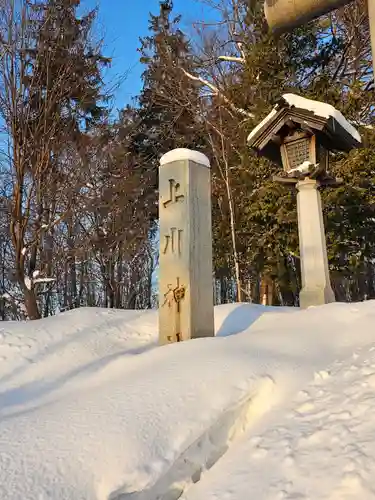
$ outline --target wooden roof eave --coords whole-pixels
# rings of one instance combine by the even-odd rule
[[[273,136],[277,135],[280,130],[286,123],[289,120],[293,121],[298,124],[303,128],[310,128],[312,133],[323,130],[328,120],[315,115],[311,112],[297,108],[292,108],[284,107],[276,114],[270,122],[265,124],[257,133],[254,138],[250,142],[249,146],[255,149],[262,150],[272,138]]]
[[[299,125],[303,129],[312,134],[316,134],[326,149],[348,151],[353,148],[361,147],[361,145],[334,117],[325,118],[314,114],[314,112],[299,108],[285,106],[279,110],[275,116],[258,131],[249,143],[250,147],[260,152],[266,148],[267,146],[279,132],[284,125],[290,120]]]

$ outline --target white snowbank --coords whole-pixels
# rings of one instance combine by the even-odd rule
[[[198,340],[156,348],[157,316],[155,312],[126,312],[83,309],[38,322],[0,324],[0,498],[15,500],[53,499],[58,500],[134,500],[177,499],[182,493],[193,499],[226,498],[247,499],[251,494],[235,495],[236,470],[240,475],[256,466],[254,457],[243,458],[242,467],[238,469],[236,448],[247,443],[263,424],[277,442],[272,426],[286,419],[281,425],[284,429],[293,424],[285,410],[289,401],[320,372],[320,379],[312,384],[325,384],[324,375],[328,365],[342,366],[361,348],[373,343],[374,302],[352,305],[335,304],[305,311],[271,309],[243,304],[216,308],[216,322],[219,338]],[[264,464],[262,477],[251,476],[264,494],[251,497],[264,498],[269,487],[281,492],[283,465],[281,461],[278,468]],[[233,476],[229,476],[229,470],[216,474],[230,456]],[[272,480],[280,474],[280,490]],[[314,399],[313,387],[304,400]],[[224,475],[231,484],[233,496],[229,490]],[[272,463],[272,445],[267,448]],[[298,408],[307,401],[298,401]]]
[[[313,381],[295,395],[291,402],[286,402],[272,412],[248,433],[238,446],[232,448],[215,467],[204,476],[203,480],[184,495],[182,500],[238,500],[247,498],[266,499],[334,500],[353,499],[369,500],[375,498],[375,486],[373,478],[375,467],[375,447],[374,440],[375,426],[373,418],[375,410],[375,341],[367,345],[353,350],[352,355],[343,359],[339,356],[327,369],[316,373]]]

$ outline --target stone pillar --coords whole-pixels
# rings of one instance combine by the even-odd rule
[[[211,185],[210,163],[206,156],[201,153],[186,149],[176,149],[166,154],[161,158],[159,173],[159,207],[160,241],[159,274],[159,343],[164,344],[196,338],[214,336],[214,318],[212,264]]]
[[[325,304],[336,301],[330,282],[323,216],[320,192],[318,191],[319,183],[315,180],[307,179],[297,183],[298,194],[297,200],[299,240],[301,262],[302,288],[300,295],[300,304],[301,308]]]

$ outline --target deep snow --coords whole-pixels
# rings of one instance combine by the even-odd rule
[[[189,500],[232,499],[375,498],[370,476],[375,456],[372,391],[375,386],[375,303],[335,304],[303,311],[240,304],[216,307],[215,315],[217,338],[196,340],[157,348],[157,313],[81,309],[38,322],[22,323],[0,323],[0,497],[11,500],[128,500],[173,500],[181,497]]]

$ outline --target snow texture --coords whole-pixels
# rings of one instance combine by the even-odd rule
[[[284,403],[272,411],[242,439],[238,446],[232,448],[214,469],[208,472],[203,481],[184,495],[182,500],[238,500],[246,498],[292,500],[314,500],[375,499],[375,485],[373,479],[373,472],[375,468],[374,423],[371,417],[375,410],[375,341],[353,350],[352,355],[343,359],[339,357],[325,370],[316,372],[313,381],[295,395],[290,404]]]
[[[361,144],[361,137],[356,128],[347,121],[340,111],[336,110],[333,106],[323,102],[311,100],[291,93],[288,93],[281,96],[287,101],[289,105],[312,112],[317,116],[324,118],[328,118],[332,117],[357,141]],[[252,130],[248,137],[248,142],[252,139],[264,125],[270,122],[278,112],[279,109],[273,108],[269,114]]]
[[[375,303],[370,301],[354,305],[336,304],[304,310],[256,306],[245,304],[218,306],[214,312],[217,337],[157,347],[157,312],[117,311],[81,309],[36,322],[0,323],[0,498],[12,500],[167,500],[298,499],[374,498],[375,490],[371,476],[375,463],[374,432],[375,344],[373,334]]]
[[[192,150],[183,148],[178,148],[173,150],[172,150],[162,156],[160,160],[160,165],[162,166],[169,163],[178,161],[189,160],[202,165],[210,169],[210,163],[208,158],[204,154],[197,151]]]
[[[310,169],[313,165],[310,161],[305,161],[297,167],[289,170],[288,173],[298,172],[303,173],[308,173]]]
[[[248,136],[247,141],[249,142],[258,132],[262,127],[272,120],[277,113],[278,113],[278,109],[273,108],[269,114],[254,128]]]
[[[35,284],[42,283],[52,283],[56,281],[56,279],[51,277],[46,277],[42,278],[37,278],[33,280],[34,285]]]
[[[350,124],[342,114],[335,108],[331,105],[323,102],[312,100],[291,93],[283,94],[283,97],[290,105],[313,112],[316,115],[323,118],[328,118],[332,117],[357,141],[361,144],[361,137],[359,133],[354,126]]]
[[[24,279],[24,283],[27,289],[30,290],[32,289],[32,280],[27,276],[25,276]]]

